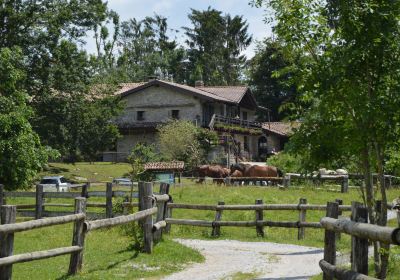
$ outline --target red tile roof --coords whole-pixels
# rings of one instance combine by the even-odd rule
[[[266,122],[262,124],[262,127],[263,129],[282,136],[289,136],[293,133],[293,129],[296,128],[298,128],[300,126],[300,122]]]
[[[183,171],[184,167],[184,162],[182,161],[175,161],[171,162],[154,162],[146,163],[144,166],[145,170],[152,171]]]

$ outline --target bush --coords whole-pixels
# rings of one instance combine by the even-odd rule
[[[270,165],[275,166],[281,170],[286,173],[289,172],[299,173],[304,172],[304,168],[302,166],[302,161],[299,156],[294,155],[287,152],[283,151],[267,159],[267,164]]]

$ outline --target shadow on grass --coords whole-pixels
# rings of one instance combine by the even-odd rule
[[[50,173],[55,174],[59,174],[67,172],[69,172],[69,169],[60,167],[52,166],[50,165],[47,171]]]

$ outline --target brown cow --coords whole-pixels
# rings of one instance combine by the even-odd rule
[[[282,171],[277,168],[273,166],[262,166],[245,164],[241,163],[238,163],[231,166],[231,174],[237,170],[243,173],[243,177],[282,177],[283,175]]]

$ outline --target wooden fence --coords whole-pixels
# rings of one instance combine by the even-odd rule
[[[105,214],[101,213],[89,212],[86,213],[86,219],[110,218],[114,216],[112,198],[119,197],[128,197],[131,195],[131,191],[113,191],[113,183],[106,183],[106,191],[89,191],[90,187],[90,182],[76,187],[77,188],[81,188],[81,192],[43,192],[43,185],[36,185],[36,192],[8,192],[4,191],[4,187],[0,184],[0,206],[5,205],[7,198],[18,198],[22,197],[29,198],[35,198],[35,204],[28,204],[16,205],[17,211],[19,215],[27,217],[34,217],[37,219],[44,217],[54,217],[72,214],[72,211],[47,211],[48,207],[61,207],[74,208],[74,203],[47,203],[46,198],[56,198],[73,199],[79,197],[84,197],[88,199],[90,198],[99,197],[105,198],[105,203],[93,202],[87,202],[85,207],[101,208],[105,208]],[[131,198],[138,198],[138,192],[133,193]],[[138,206],[137,202],[132,204]]]
[[[144,234],[144,251],[147,253],[152,253],[153,243],[159,241],[162,233],[162,229],[166,227],[165,219],[166,211],[166,203],[170,201],[169,190],[169,185],[161,184],[160,189],[160,194],[153,194],[153,183],[139,183],[139,212],[127,215],[91,221],[86,219],[86,208],[87,206],[86,197],[75,197],[75,209],[74,214],[64,216],[41,219],[18,223],[16,223],[17,206],[13,205],[1,205],[1,212],[0,239],[0,280],[9,280],[12,276],[12,268],[13,264],[55,257],[61,255],[70,254],[70,261],[68,274],[76,274],[82,267],[85,239],[87,232],[102,228],[106,228],[138,221],[143,221],[142,226]],[[14,233],[68,223],[74,222],[72,246],[53,249],[13,255],[14,239]],[[157,214],[156,222],[154,224],[152,215]]]
[[[298,229],[298,239],[305,239],[305,228],[323,228],[320,222],[306,222],[307,211],[326,211],[327,207],[326,205],[313,205],[307,204],[307,199],[301,198],[298,204],[264,204],[262,199],[257,199],[254,205],[227,205],[222,201],[218,202],[218,205],[210,205],[167,203],[167,215],[165,220],[167,224],[186,225],[205,227],[212,227],[212,236],[219,236],[221,226],[250,227],[255,227],[257,235],[264,236],[264,227],[273,227],[296,228]],[[215,211],[215,217],[214,221],[200,220],[178,219],[172,218],[172,210],[175,209],[208,210]],[[288,210],[290,211],[297,210],[299,219],[296,221],[274,221],[264,220],[264,211],[276,211],[278,210]],[[251,221],[222,221],[222,216],[223,212],[228,210],[246,210],[255,211],[255,219]],[[339,207],[340,211],[351,211],[351,205],[340,205]],[[338,204],[342,204],[342,200],[337,199]]]
[[[324,258],[319,264],[323,272],[323,280],[329,280],[333,279],[346,280],[360,279],[367,280],[377,279],[368,276],[368,247],[369,241],[379,241],[388,244],[393,244],[400,245],[400,228],[394,228],[368,224],[368,213],[366,208],[357,202],[352,202],[352,213],[351,220],[342,220],[338,219],[339,211],[339,205],[335,202],[329,202],[327,205],[326,217],[322,218],[320,222],[325,231],[325,235]],[[336,266],[336,235],[339,233],[344,233],[352,236],[351,255],[351,270],[342,268]],[[381,206],[376,209],[379,210]],[[379,206],[381,203],[377,203]]]

